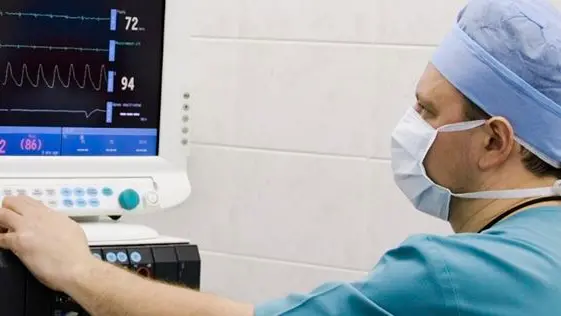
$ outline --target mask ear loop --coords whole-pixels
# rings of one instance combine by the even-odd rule
[[[437,129],[437,131],[442,132],[455,132],[464,131],[476,128],[481,126],[485,124],[487,120],[474,120],[476,121],[471,121],[456,123],[445,125]]]
[[[561,196],[561,180],[557,180],[553,186],[552,191],[555,195]]]
[[[557,180],[552,187],[547,187],[527,189],[518,189],[506,190],[486,191],[478,192],[459,194],[453,194],[453,196],[461,198],[470,199],[512,199],[533,198],[555,196],[561,196],[561,180]]]

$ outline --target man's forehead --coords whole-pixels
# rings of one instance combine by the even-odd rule
[[[439,105],[455,103],[463,103],[464,99],[461,93],[431,64],[428,64],[417,85],[416,92],[416,96],[419,101],[435,106]]]

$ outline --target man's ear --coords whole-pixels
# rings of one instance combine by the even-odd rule
[[[479,168],[486,170],[500,165],[507,161],[510,155],[511,155],[516,144],[513,127],[507,119],[503,117],[493,117],[487,121],[483,128],[485,134],[484,136],[485,148],[484,153],[479,160]]]

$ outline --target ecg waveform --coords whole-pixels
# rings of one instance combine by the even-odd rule
[[[12,83],[19,87],[23,87],[26,82],[33,87],[37,88],[43,84],[52,90],[58,83],[65,88],[69,88],[73,82],[81,89],[84,89],[89,86],[96,91],[100,91],[104,88],[108,78],[107,70],[105,64],[100,67],[98,80],[94,80],[90,64],[86,64],[84,67],[83,77],[79,77],[76,72],[76,68],[74,64],[70,64],[67,76],[63,76],[58,64],[53,69],[51,76],[47,76],[43,64],[38,65],[36,76],[31,75],[27,64],[23,64],[19,76],[14,71],[14,67],[9,61],[6,66],[4,79],[0,82],[4,87],[11,83]]]
[[[99,22],[106,21],[110,21],[111,17],[79,16],[73,16],[60,14],[46,13],[24,12],[20,12],[0,11],[0,16],[9,16],[21,18],[24,17],[39,18],[62,19],[70,20],[93,21]]]

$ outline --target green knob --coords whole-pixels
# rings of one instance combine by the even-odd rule
[[[130,189],[127,189],[120,194],[119,198],[119,202],[122,208],[128,211],[130,211],[136,208],[140,203],[140,197],[138,193],[134,190]]]

